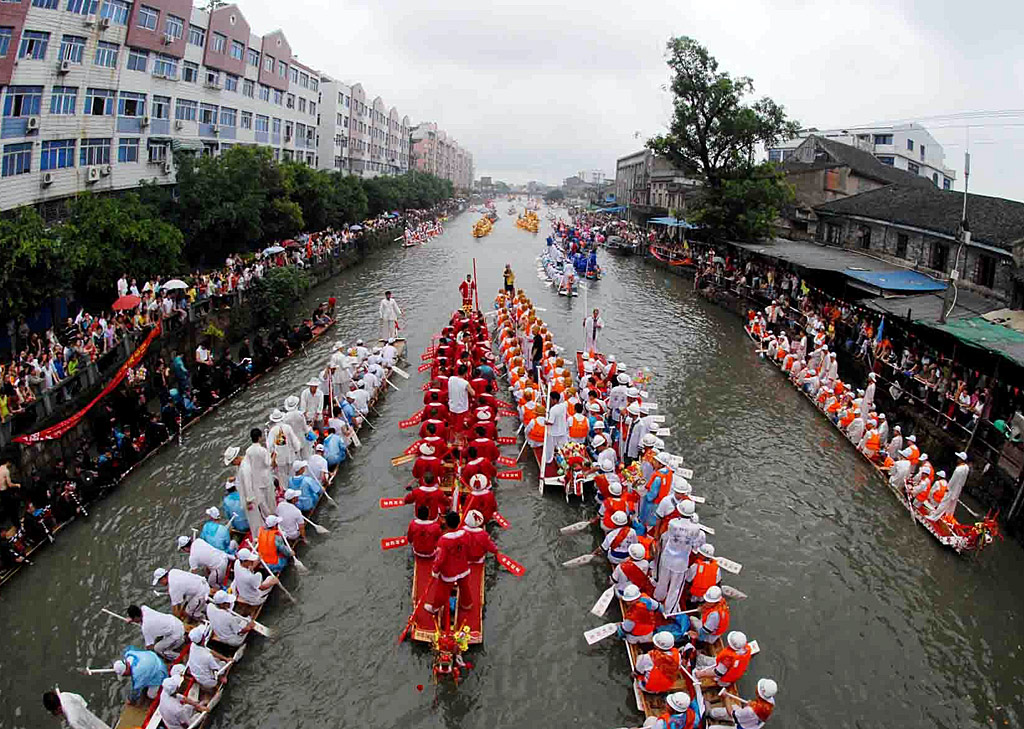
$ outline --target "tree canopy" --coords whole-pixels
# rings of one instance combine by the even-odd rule
[[[667,133],[648,139],[647,146],[656,153],[665,157],[678,168],[701,179],[704,186],[693,217],[716,233],[750,239],[767,235],[780,206],[791,198],[791,190],[772,165],[754,161],[759,149],[795,135],[800,126],[787,118],[783,107],[768,97],[748,101],[754,90],[753,80],[744,76],[734,77],[719,68],[719,64],[706,48],[692,38],[683,36],[670,39],[667,49],[667,63],[672,71],[673,117]]]

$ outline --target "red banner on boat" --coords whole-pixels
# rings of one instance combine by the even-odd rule
[[[513,436],[499,436],[497,439],[497,443],[501,445],[511,445],[516,443],[516,438]]]
[[[511,467],[516,465],[517,461],[510,456],[500,456],[496,459],[498,464]]]
[[[513,406],[509,402],[495,398],[495,402],[500,406],[507,409],[512,409]]]
[[[79,423],[84,417],[97,403],[108,395],[123,381],[130,369],[138,365],[155,339],[162,333],[161,324],[158,322],[139,347],[128,357],[108,384],[102,389],[98,395],[83,408],[67,419],[55,425],[32,434],[17,436],[12,440],[24,444],[32,444],[49,440],[55,440],[60,438]]]
[[[426,362],[418,366],[418,372],[422,373],[426,371],[431,367],[431,363],[430,362]]]
[[[398,536],[400,537],[382,538],[381,541],[381,550],[388,550],[401,547],[404,547],[408,545],[408,541],[406,536]]]
[[[417,440],[403,451],[403,455],[411,455],[415,454],[418,450],[420,445],[423,441],[421,440]]]
[[[403,429],[407,428],[414,427],[420,423],[420,419],[422,415],[422,410],[421,410],[409,418],[400,422],[399,427]]]
[[[498,414],[501,417],[510,418],[514,418],[518,417],[516,412],[509,410],[503,410],[499,409]]]
[[[498,512],[494,512],[493,517],[494,521],[501,527],[505,529],[509,528],[510,524],[505,517]]]
[[[380,508],[385,509],[400,507],[405,505],[405,502],[403,498],[381,498],[379,502]]]
[[[434,358],[435,352],[429,350],[421,356],[421,361],[428,362]]]
[[[499,552],[496,556],[497,561],[511,573],[516,576],[522,577],[526,571],[525,567],[506,555]]]
[[[521,480],[523,472],[521,468],[516,470],[498,472],[496,475],[496,479],[501,480]]]
[[[430,387],[431,382],[428,382],[421,385],[421,391],[427,391]]]

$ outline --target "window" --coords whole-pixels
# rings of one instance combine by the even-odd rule
[[[76,113],[77,101],[77,93],[78,89],[75,87],[54,86],[52,90],[50,110],[50,114],[57,115],[73,115]]]
[[[242,111],[241,116],[240,125],[242,129],[252,129],[253,120],[253,116],[252,112],[246,111]]]
[[[938,175],[937,173],[933,173],[932,176],[932,182],[937,188],[939,184]]]
[[[315,92],[317,92],[319,88],[319,81],[315,78],[311,78],[310,83],[310,89]]]
[[[31,172],[31,162],[32,142],[24,143],[10,144],[3,146],[2,164],[0,164],[0,174],[4,177],[8,177],[27,173]]]
[[[41,60],[45,58],[50,34],[46,32],[30,31],[23,31],[19,49],[18,59],[29,58],[37,60]]]
[[[9,86],[7,90],[3,110],[3,116],[13,118],[35,116],[40,114],[42,91],[42,86]]]
[[[231,40],[231,46],[230,57],[240,61],[243,59],[245,48],[244,44],[236,40]]]
[[[285,139],[286,141],[292,139],[293,133],[293,124],[290,122],[285,122],[284,129]]]
[[[912,162],[908,162],[908,168],[907,166],[908,171],[915,175],[919,173],[920,168],[917,164]]]
[[[121,91],[119,96],[118,105],[118,116],[125,117],[140,117],[145,115],[146,95],[139,93]]]
[[[919,145],[919,150],[920,160],[923,161],[925,160],[925,152],[926,148],[925,145]]]
[[[239,77],[231,74],[225,74],[224,84],[224,88],[226,91],[237,92],[238,86]]]
[[[281,132],[281,128],[282,120],[278,118],[272,118],[272,133],[278,136]]]
[[[147,68],[149,52],[147,51],[134,48],[130,48],[127,64],[128,70],[133,70],[145,72]]]
[[[67,11],[79,14],[86,15],[95,14],[97,11],[98,0],[68,0],[66,7]]]
[[[255,85],[254,81],[247,79],[243,79],[243,95],[249,98],[253,98],[255,91]]]
[[[877,158],[879,162],[886,165],[893,166],[894,164],[894,156],[878,156]]]
[[[300,97],[298,100],[298,108],[299,112],[305,113],[307,105],[306,99]]]
[[[196,63],[184,61],[182,67],[182,80],[186,82],[195,83],[198,81],[198,66]]]
[[[893,141],[893,135],[889,134],[875,134],[873,141],[875,145],[892,145]]]
[[[291,83],[298,83],[299,79],[299,71],[297,67],[292,66],[289,71],[289,78]]]
[[[10,44],[13,32],[13,27],[0,27],[0,58],[6,57],[9,51]]]
[[[63,35],[60,50],[60,60],[67,60],[73,63],[80,64],[83,62],[83,58],[86,40],[84,37],[69,35]]]
[[[176,120],[189,121],[196,121],[198,114],[198,103],[190,100],[178,98],[176,104],[175,116]]]
[[[283,102],[283,92],[277,89],[273,89],[273,103],[276,105],[281,106]]]
[[[74,167],[75,139],[66,140],[59,140],[43,141],[42,146],[40,166],[41,171]]]
[[[169,119],[171,102],[171,97],[154,95],[152,99],[151,114],[153,118],[165,120]]]
[[[914,141],[908,137],[907,142],[907,150],[909,151],[913,151],[914,149]]]
[[[261,132],[265,133],[269,132],[269,117],[261,115],[256,115],[255,120],[255,130],[257,133]]]
[[[952,179],[944,177],[942,186],[944,190],[952,190]]]
[[[86,166],[104,164],[109,164],[111,160],[111,138],[86,138],[81,141],[80,147],[79,166]]]
[[[205,46],[206,34],[206,29],[194,25],[190,25],[189,28],[188,43],[201,48]]]
[[[94,65],[112,68],[117,66],[118,61],[119,45],[114,43],[99,41],[96,50],[94,58]]]
[[[104,0],[101,10],[101,17],[110,19],[111,23],[116,25],[127,26],[131,7],[131,3],[126,0]]]
[[[59,0],[32,0],[32,6],[34,7],[46,9],[57,9],[59,4]]]
[[[206,72],[205,81],[206,85],[219,88],[220,86],[220,72],[214,69],[206,68]]]
[[[254,49],[249,48],[247,52],[247,61],[248,65],[253,66],[258,68],[260,64],[260,52]]]
[[[992,288],[995,282],[996,260],[994,257],[982,254],[978,254],[975,264],[974,275],[974,283],[982,287]]]
[[[295,95],[289,93],[286,98],[286,107],[291,109],[295,108]]]
[[[264,58],[264,70],[268,71],[272,73],[274,71],[276,60],[273,56],[266,55]]]
[[[270,89],[267,85],[259,84],[259,100],[269,102],[270,98]]]
[[[86,93],[84,115],[103,116],[109,116],[114,114],[114,106],[115,92],[111,90],[102,89],[88,88]]]
[[[310,101],[308,105],[310,115],[315,117],[316,113],[316,106],[314,102]]]
[[[222,107],[220,113],[220,124],[229,127],[237,127],[237,110],[232,108]]]
[[[948,245],[938,241],[934,241],[932,245],[931,268],[935,270],[944,272],[948,263],[949,251]]]
[[[178,60],[176,57],[163,54],[157,54],[154,60],[153,74],[156,76],[162,76],[173,79],[178,77]]]
[[[201,104],[199,111],[199,122],[205,124],[217,124],[218,109],[217,105]]]
[[[897,242],[895,255],[900,258],[907,258],[908,240],[908,235],[900,233],[897,236]]]
[[[118,149],[118,163],[130,163],[139,161],[139,148],[140,138],[120,138]]]
[[[159,10],[145,5],[140,5],[137,17],[137,25],[145,29],[155,31],[158,26]]]
[[[777,149],[773,149],[768,151],[768,161],[774,163],[782,163],[782,151]]]
[[[227,37],[220,33],[214,32],[212,36],[212,51],[218,53],[224,53],[225,51],[227,41]]]
[[[165,20],[164,31],[165,35],[169,36],[177,40],[182,38],[184,34],[184,25],[185,21],[181,18],[170,14],[168,14]]]
[[[148,159],[149,163],[158,163],[166,161],[168,158],[168,144],[163,141],[149,141],[147,145]]]

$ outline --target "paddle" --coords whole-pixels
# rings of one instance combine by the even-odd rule
[[[109,616],[119,620],[125,623],[133,623],[129,618],[120,615],[104,607],[101,609],[101,613],[105,613]]]
[[[407,505],[404,498],[388,498],[387,497],[379,499],[379,506],[383,509],[388,509],[400,507]]]
[[[292,603],[297,603],[296,599],[279,580],[277,584]],[[276,576],[276,575],[267,564],[261,555],[258,555],[261,563],[270,575]]]
[[[728,585],[721,585],[722,595],[729,599],[736,600],[746,599],[748,596],[741,591]]]
[[[597,523],[601,517],[595,516],[594,518],[578,522],[565,526],[560,529],[560,533],[564,535],[576,534],[586,530],[590,526]]]
[[[593,645],[617,633],[619,627],[619,623],[606,623],[606,624],[584,632],[584,637],[588,645]]]
[[[430,593],[438,577],[432,576],[419,600],[417,602],[403,630],[398,638],[397,643],[401,644],[404,640],[415,619],[416,614],[422,606],[426,598]]]
[[[324,535],[330,534],[329,530],[317,524],[308,518],[303,516],[304,521],[313,527],[317,534]]]
[[[498,512],[494,512],[492,519],[502,528],[506,529],[510,527],[510,524],[504,516]]]
[[[338,504],[329,494],[326,489],[322,489],[321,492],[322,494],[333,507],[338,508]],[[318,533],[321,533],[318,529]],[[309,521],[308,519],[305,520]]]
[[[402,378],[407,380],[410,379],[410,375],[404,370],[395,365],[392,365],[391,368],[392,371],[402,377]]]
[[[412,454],[404,454],[400,456],[393,457],[391,460],[391,466],[400,466],[415,460],[418,455],[414,453]]]
[[[498,464],[511,467],[517,464],[518,458],[514,459],[508,456],[499,456],[496,460]]]
[[[385,378],[384,382],[395,390],[400,392],[400,389],[391,382],[389,378]]]
[[[112,668],[97,668],[81,667],[76,669],[76,671],[84,675],[90,676],[102,674],[112,674],[116,671]]]
[[[521,448],[516,457],[515,462],[518,462],[526,448],[529,442],[525,440]]]
[[[401,547],[408,546],[408,538],[404,535],[397,537],[382,538],[380,542],[381,546],[381,549],[385,551]]]
[[[738,575],[742,569],[742,565],[739,563],[723,557],[715,557],[716,561],[722,569],[734,575]]]
[[[605,591],[598,599],[590,611],[595,616],[603,617],[606,613],[614,596],[614,587],[608,587]]]
[[[520,577],[524,575],[526,571],[525,567],[503,553],[496,553],[495,557],[498,563],[515,576]]]
[[[523,472],[521,468],[514,470],[510,470],[499,472],[495,475],[496,480],[521,480]]]
[[[252,626],[252,631],[268,639],[274,637],[274,631],[266,626],[256,621],[250,616],[245,616],[227,608],[227,612],[234,616],[250,622]]]
[[[586,565],[593,561],[601,551],[601,546],[594,550],[594,551],[566,561],[562,563],[562,567],[574,567]]]

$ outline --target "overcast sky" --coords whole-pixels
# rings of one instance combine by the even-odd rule
[[[650,0],[638,3],[583,2],[501,3],[460,0],[439,3],[381,0],[366,4],[315,0],[242,0],[241,6],[256,34],[282,28],[302,62],[350,82],[361,81],[370,97],[378,95],[415,121],[435,121],[475,155],[476,174],[514,182],[537,180],[553,184],[580,170],[599,170],[613,176],[616,158],[641,148],[643,139],[665,129],[671,110],[663,48],[670,35],[690,35],[708,47],[725,71],[754,78],[756,94],[774,97],[801,125],[822,128],[919,119],[946,150],[946,165],[957,171],[956,189],[963,189],[963,155],[968,131],[972,158],[971,192],[1024,200],[1024,57],[1019,50],[1024,11],[1020,2],[928,0],[884,0],[855,2]],[[927,119],[967,112],[1016,110],[1020,114],[953,120]]]

